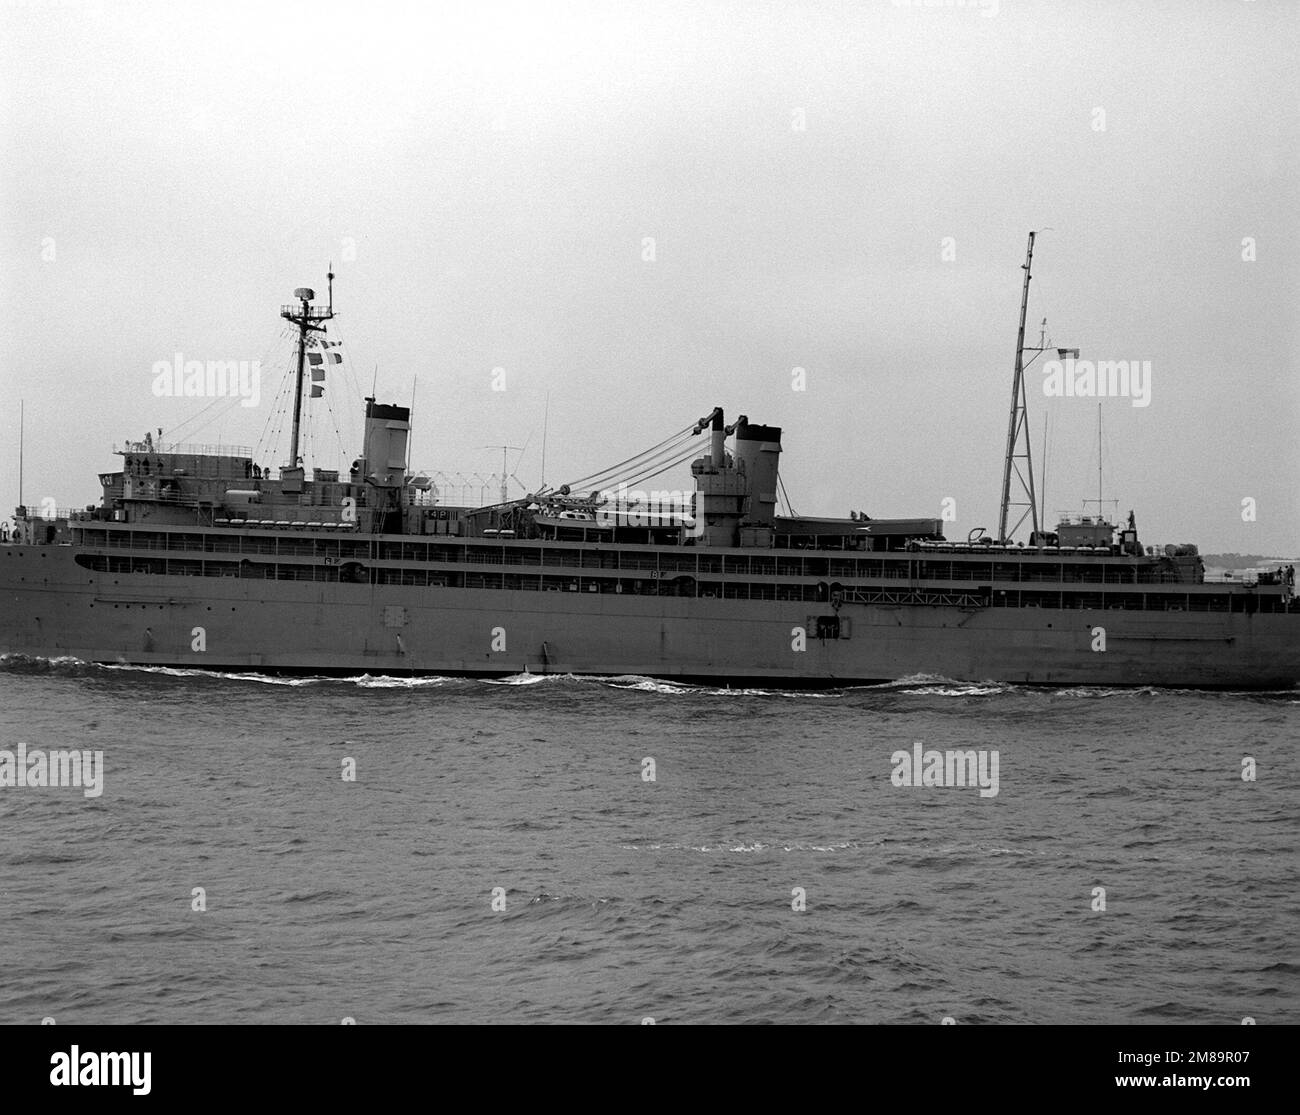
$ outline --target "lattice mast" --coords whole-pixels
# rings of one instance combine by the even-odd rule
[[[1042,544],[1034,482],[1029,431],[1027,422],[1024,353],[1025,330],[1035,232],[1031,230],[1028,235],[1027,257],[1023,269],[1025,273],[1020,311],[1002,490],[998,535],[998,542],[1006,543],[1027,516],[1031,517],[1035,541]],[[1020,484],[1021,494],[1027,501],[1012,502],[1011,482],[1013,471]],[[1009,513],[1012,506],[1025,509],[1008,532]],[[1022,460],[1024,465],[1024,473],[1018,465]],[[1023,440],[1023,451],[1019,448]]]

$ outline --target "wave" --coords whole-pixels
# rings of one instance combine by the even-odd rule
[[[411,677],[400,677],[385,675],[371,675],[367,674],[359,677],[331,678],[321,678],[316,681],[333,684],[353,685],[360,688],[374,688],[378,689],[393,688],[411,689],[416,688],[437,688],[473,680],[434,675]]]
[[[91,668],[107,671],[151,674],[170,677],[215,679],[273,685],[301,686],[315,684],[328,679],[314,677],[287,677],[259,674],[255,672],[228,672],[203,670],[190,668],[121,664],[88,664]]]
[[[1226,698],[1287,699],[1287,703],[1300,703],[1296,687],[1262,690],[1240,689],[1214,690],[1150,686],[1045,686],[998,682],[991,679],[963,680],[939,674],[917,673],[881,683],[822,688],[732,686],[727,684],[700,684],[643,675],[540,674],[529,671],[504,677],[364,674],[333,675],[319,674],[281,675],[248,670],[221,670],[123,663],[94,663],[70,656],[47,657],[0,653],[0,671],[20,674],[83,677],[127,674],[292,687],[319,686],[349,686],[366,689],[413,689],[488,685],[512,687],[557,686],[600,687],[665,696],[750,697],[819,700],[877,693],[905,696],[955,698],[1015,696],[1050,700],[1073,699],[1148,698],[1180,694],[1210,700]]]
[[[785,842],[741,841],[718,844],[695,845],[675,843],[620,844],[620,849],[636,851],[678,851],[708,853],[728,852],[733,853],[752,853],[768,851],[795,852],[803,851],[822,852],[833,852],[858,849],[864,846],[860,842],[850,841],[818,843],[802,842]]]
[[[488,684],[513,686],[534,684],[564,680],[575,680],[572,675],[533,674],[528,672],[503,678],[480,679]]]
[[[845,692],[896,692],[907,695],[944,696],[966,697],[971,696],[985,696],[1014,691],[1022,687],[989,679],[979,680],[959,679],[940,674],[916,673],[885,682],[868,685],[846,687]]]
[[[940,856],[981,856],[996,857],[1003,856],[1030,857],[1044,855],[1040,851],[1023,848],[1014,848],[997,845],[989,845],[974,843],[967,844],[957,843],[940,848],[938,852]]]
[[[934,686],[900,689],[901,693],[912,695],[952,696],[964,697],[973,696],[985,696],[1010,691],[1013,687],[1004,685],[995,684],[985,685],[972,684],[968,685]]]
[[[811,841],[769,841],[757,840],[695,845],[669,842],[627,843],[618,845],[625,851],[644,851],[692,852],[705,854],[728,853],[749,854],[767,852],[802,852],[825,853],[852,852],[878,849],[888,844],[888,855],[917,855],[926,857],[936,863],[942,863],[954,857],[964,858],[1035,857],[1043,855],[1042,851],[1023,847],[1017,848],[996,844],[966,843],[952,843],[935,848],[931,842],[884,838],[875,840]]]
[[[623,675],[602,679],[610,687],[619,689],[670,694],[680,694],[701,692],[700,687],[680,682],[671,682],[640,675]]]
[[[49,658],[19,654],[0,654],[0,668],[8,672],[32,674],[50,673],[71,676],[96,669],[95,665],[71,656],[64,656]]]

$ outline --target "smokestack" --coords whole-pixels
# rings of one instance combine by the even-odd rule
[[[725,436],[723,411],[720,407],[715,409],[712,416],[711,433],[711,448],[710,453],[712,466],[715,470],[722,468],[725,460],[724,453]]]
[[[381,488],[401,487],[405,479],[407,441],[410,429],[410,410],[399,406],[379,404],[367,398],[364,441],[364,479]]]
[[[774,524],[779,471],[778,460],[781,449],[781,428],[756,425],[743,421],[736,428],[735,452],[738,466],[744,473],[748,492],[748,509],[743,523],[770,526]]]

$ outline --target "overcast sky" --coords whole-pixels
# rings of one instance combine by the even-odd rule
[[[950,537],[996,524],[1026,233],[1039,228],[1028,337],[1046,315],[1051,339],[1091,360],[1151,361],[1150,405],[1103,402],[1104,495],[1135,511],[1144,542],[1198,541],[1204,551],[1300,552],[1300,370],[1297,366],[1297,51],[1300,5],[1261,0],[1025,2],[935,8],[862,0],[840,3],[335,3],[179,4],[13,0],[0,6],[0,295],[0,508],[17,504],[17,400],[27,401],[25,500],[79,506],[98,499],[97,473],[121,467],[111,448],[161,426],[166,439],[260,445],[259,462],[284,463],[289,438],[268,438],[291,349],[277,312],[300,284],[323,288],[327,261],[335,261],[335,327],[354,377],[332,375],[312,409],[311,464],[343,468],[358,452],[360,398],[378,370],[379,401],[409,404],[415,379],[414,465],[485,476],[500,469],[499,444],[528,447],[514,471],[530,489],[540,481],[544,406],[549,395],[546,480],[573,479],[658,442],[716,406],[784,429],[783,480],[801,514],[939,515],[945,497],[956,501]],[[1044,396],[1037,366],[1028,375],[1034,454],[1049,422],[1046,511],[1077,510],[1097,492],[1097,401]],[[155,396],[153,365],[183,359],[262,361],[260,406],[192,399]],[[685,469],[660,484],[689,487]]]

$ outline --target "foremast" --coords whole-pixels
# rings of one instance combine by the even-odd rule
[[[294,476],[301,478],[303,471],[300,456],[300,435],[305,361],[309,334],[326,332],[325,322],[332,319],[335,315],[332,309],[332,283],[334,276],[331,265],[327,274],[328,286],[328,299],[326,308],[311,305],[316,296],[314,289],[303,287],[294,290],[294,296],[299,302],[298,306],[290,305],[283,307],[280,316],[298,327],[298,335],[293,417],[292,422],[290,459],[287,466],[282,467],[282,478],[289,479]]]

